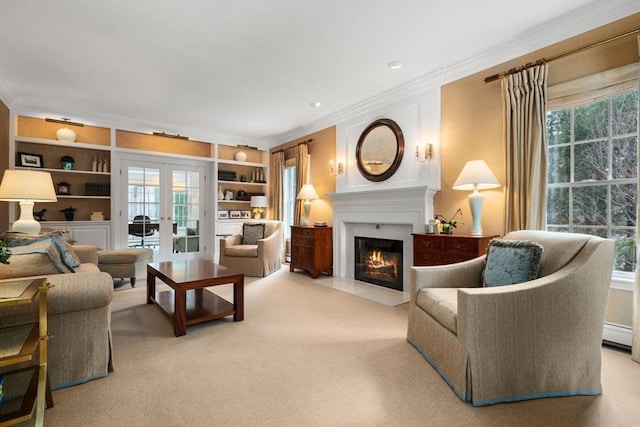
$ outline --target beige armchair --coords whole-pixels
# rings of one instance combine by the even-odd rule
[[[407,340],[417,349],[451,387],[459,398],[476,406],[544,397],[601,394],[601,350],[603,326],[613,262],[614,241],[587,235],[538,231],[519,231],[508,233],[503,239],[536,241],[544,247],[539,278],[525,283],[495,287],[481,287],[485,256],[457,264],[431,267],[411,267],[410,272],[410,301]]]
[[[255,245],[251,244],[242,244],[242,235],[240,234],[230,236],[225,239],[220,239],[220,247],[219,264],[243,273],[248,276],[263,277],[268,275],[281,268],[282,260],[282,246],[283,242],[282,225],[281,221],[267,220],[246,222],[246,224],[252,224],[261,223],[265,224],[265,231],[263,239],[259,239]]]

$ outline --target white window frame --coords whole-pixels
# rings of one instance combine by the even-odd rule
[[[548,94],[547,111],[552,111],[564,109],[572,109],[597,102],[606,99],[610,99],[618,95],[638,90],[639,83],[638,79],[639,69],[638,63],[625,66],[575,80],[548,87]],[[569,183],[548,183],[547,188],[569,188],[571,198],[573,188],[593,185],[593,183],[574,182],[574,150],[576,145],[591,142],[587,141],[575,142],[573,133],[569,144],[548,145],[547,149],[559,146],[570,146],[571,152],[570,160],[571,166],[571,178]],[[612,274],[612,285],[620,289],[631,290],[635,273],[614,270]],[[597,185],[607,185],[633,183],[637,183],[639,178],[623,179],[611,179],[611,165],[609,165],[609,175],[607,180],[598,181]],[[585,226],[585,228],[601,228],[611,229],[611,201],[609,196],[607,201],[608,217],[606,226]],[[573,219],[572,205],[569,203],[569,226]],[[615,135],[616,139],[628,136],[638,136],[632,134],[628,135]],[[608,144],[608,149],[612,151],[612,144]],[[574,116],[572,111],[572,130]],[[609,135],[607,139],[611,140],[613,136]],[[638,218],[636,218],[636,229],[638,225]],[[608,113],[612,113],[610,108]],[[625,228],[616,226],[615,228]]]

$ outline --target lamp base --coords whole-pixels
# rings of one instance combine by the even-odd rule
[[[41,227],[40,223],[36,221],[33,217],[33,211],[34,203],[30,201],[22,201],[18,204],[20,204],[21,210],[21,214],[19,219],[13,223],[12,227],[12,231],[17,232],[33,235],[36,235],[40,233]]]
[[[481,217],[483,205],[483,196],[478,192],[476,188],[468,197],[469,204],[472,216],[473,221],[472,228],[470,232],[470,236],[481,236],[484,234],[482,229],[481,222]]]

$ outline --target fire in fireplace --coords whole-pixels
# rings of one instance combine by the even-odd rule
[[[355,279],[382,286],[402,291],[403,287],[403,241],[355,236]]]

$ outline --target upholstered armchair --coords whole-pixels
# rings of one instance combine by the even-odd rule
[[[459,398],[476,406],[544,397],[601,394],[601,350],[603,326],[613,262],[614,241],[588,235],[539,231],[517,231],[506,234],[504,240],[531,241],[539,243],[543,248],[538,278],[521,283],[492,287],[482,287],[486,256],[455,264],[430,267],[411,267],[410,272],[410,301],[407,339],[439,373]]]
[[[261,220],[259,221],[248,221],[243,224],[243,234],[233,235],[220,240],[220,247],[219,264],[243,273],[248,276],[263,277],[268,275],[281,268],[283,235],[282,234],[282,222],[271,220]],[[264,228],[263,237],[255,234],[260,228]]]

